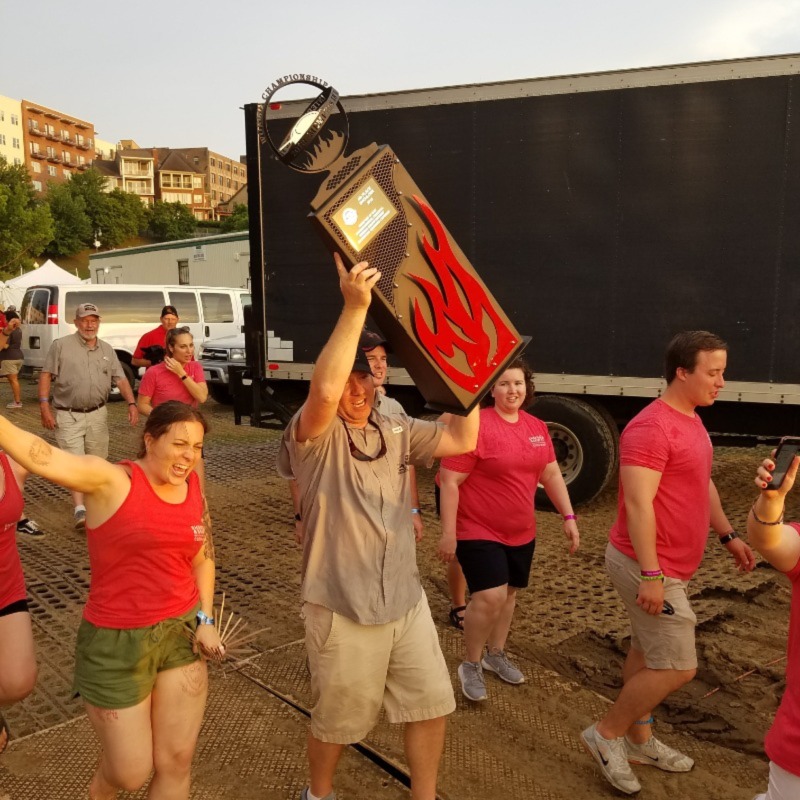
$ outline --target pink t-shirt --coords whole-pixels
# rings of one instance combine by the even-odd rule
[[[517,423],[506,422],[492,407],[480,410],[480,425],[477,448],[469,454],[442,459],[441,467],[455,472],[469,473],[469,477],[459,486],[459,500],[456,528],[457,538],[464,540],[490,540],[513,546],[525,545],[536,537],[536,527],[534,509],[535,494],[541,473],[548,464],[556,460],[549,433],[544,422],[521,410]]]
[[[693,576],[702,559],[710,525],[710,505],[709,488],[713,455],[712,444],[703,423],[696,414],[690,417],[678,411],[659,399],[650,404],[628,423],[620,439],[620,466],[643,466],[661,473],[660,483],[653,503],[656,517],[656,547],[660,567],[667,576],[687,581]],[[623,487],[620,480],[617,518],[610,532],[610,543],[629,558],[637,559],[629,537]]]
[[[765,749],[771,761],[791,773],[800,777],[800,561],[786,575],[792,583],[792,593],[787,653],[786,688],[774,721],[765,739]],[[792,523],[792,527],[800,534],[800,523]]]
[[[163,362],[147,369],[139,387],[139,396],[151,397],[151,404],[153,408],[169,400],[177,400],[193,407],[198,407],[198,402],[187,390],[182,379],[167,369]],[[205,383],[203,369],[198,361],[190,361],[184,365],[185,372],[197,383]]]

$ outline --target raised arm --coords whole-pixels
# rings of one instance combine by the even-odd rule
[[[29,472],[45,478],[70,490],[90,494],[118,482],[124,483],[121,470],[104,459],[93,456],[81,456],[68,453],[52,446],[42,438],[29,433],[14,425],[4,417],[0,416],[0,447],[8,453],[11,458]]]
[[[360,334],[364,326],[371,299],[371,290],[381,276],[378,270],[368,266],[367,262],[359,262],[348,273],[338,253],[334,257],[344,303],[344,307],[333,331],[316,362],[311,379],[308,398],[302,409],[296,433],[297,441],[302,442],[317,437],[327,429],[334,418],[354,362]]]
[[[477,447],[479,427],[479,409],[477,405],[467,416],[459,416],[455,414],[443,415],[439,421],[445,421],[445,427],[434,454],[434,458],[441,458],[460,455],[472,451]]]
[[[796,455],[778,491],[765,489],[771,481],[775,464],[772,459],[765,459],[759,467],[755,481],[756,485],[761,491],[748,516],[747,525],[748,538],[753,547],[771,564],[777,569],[785,572],[794,568],[800,559],[800,535],[793,527],[783,524],[784,509],[786,496],[792,488],[796,479],[800,459]]]

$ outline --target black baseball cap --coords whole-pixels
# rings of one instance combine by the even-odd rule
[[[171,305],[167,305],[163,307],[160,315],[160,319],[169,314],[179,318],[179,315],[175,306]]]
[[[359,342],[359,350],[365,352],[369,352],[379,346],[383,346],[387,353],[392,353],[389,342],[380,334],[366,329],[362,331]]]

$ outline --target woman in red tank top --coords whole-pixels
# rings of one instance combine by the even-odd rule
[[[37,671],[31,622],[26,596],[25,583],[15,538],[17,521],[20,517],[24,503],[21,490],[28,472],[4,453],[0,453],[0,707],[22,700],[29,695],[35,686]],[[5,720],[0,713],[0,754],[8,744],[9,732]]]
[[[136,461],[113,464],[94,456],[69,454],[0,418],[0,446],[31,472],[86,496],[86,527],[92,576],[88,599],[78,636],[75,686],[84,699],[88,716],[102,744],[100,761],[88,791],[93,800],[112,800],[120,789],[135,791],[153,774],[149,795],[180,800],[189,797],[190,767],[205,708],[208,686],[206,665],[199,655],[218,655],[223,649],[212,618],[215,570],[210,518],[195,470],[208,426],[198,410],[171,400],[153,411],[146,423],[142,445]],[[197,652],[193,652],[184,634],[186,623],[195,629]]]

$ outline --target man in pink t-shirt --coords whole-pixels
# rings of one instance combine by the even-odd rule
[[[766,737],[765,748],[770,760],[769,786],[766,794],[759,795],[755,800],[783,800],[800,797],[800,523],[782,524],[786,496],[796,481],[799,460],[796,456],[778,490],[767,491],[775,465],[772,459],[765,460],[759,469],[755,482],[757,487],[762,490],[752,507],[747,524],[748,536],[752,544],[771,565],[786,575],[792,585],[792,593],[787,653],[786,688],[773,724]]]
[[[710,524],[741,570],[751,571],[755,565],[753,553],[739,538],[728,521],[711,477],[712,445],[695,408],[712,405],[723,387],[728,347],[719,337],[706,331],[688,331],[674,336],[666,351],[666,391],[629,422],[621,438],[618,515],[610,533],[605,562],[611,578],[627,609],[631,623],[631,646],[623,668],[623,687],[615,703],[602,719],[582,732],[582,741],[612,786],[631,795],[641,788],[629,764],[650,765],[671,773],[691,770],[694,761],[652,736],[653,709],[666,697],[693,679],[697,665],[694,636],[696,620],[688,599],[688,582],[701,562]]]

